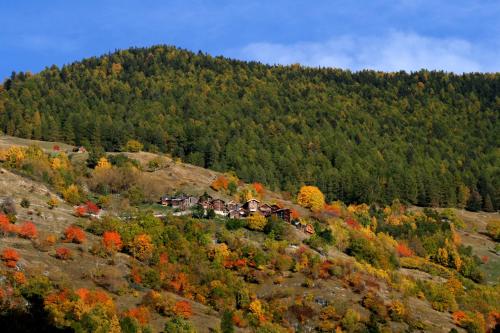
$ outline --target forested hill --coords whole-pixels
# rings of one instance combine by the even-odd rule
[[[193,53],[172,47],[158,46],[150,48],[131,49],[74,63],[60,69],[54,66],[34,75],[23,73],[14,74],[0,86],[0,129],[9,135],[46,140],[62,140],[69,143],[118,151],[128,139],[135,138],[144,143],[147,149],[168,152],[190,163],[217,170],[234,170],[245,180],[262,182],[271,187],[293,192],[303,183],[318,185],[330,200],[337,198],[349,202],[387,202],[397,197],[419,205],[467,206],[471,209],[500,209],[500,73],[455,75],[441,72],[385,73],[372,71],[352,72],[335,69],[316,69],[297,66],[270,66]]]

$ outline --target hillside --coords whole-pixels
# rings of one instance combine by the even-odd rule
[[[295,66],[269,66],[194,53],[168,46],[156,47],[126,50],[87,59],[59,68],[53,66],[37,74],[19,73],[6,80],[0,88],[0,129],[9,135],[51,141],[58,140],[91,148],[102,147],[108,151],[119,151],[130,138],[140,140],[147,150],[165,152],[192,164],[223,172],[234,170],[244,181],[265,183],[268,188],[295,193],[302,184],[318,185],[330,201],[336,199],[351,203],[390,203],[394,198],[422,206],[467,207],[472,210],[496,211],[500,208],[499,111],[500,74],[477,74],[457,75],[441,72],[385,73],[370,71],[354,72],[325,68],[318,69]]]
[[[327,203],[321,210],[310,211],[269,190],[259,194],[262,201],[272,202],[298,210],[296,220],[313,225],[316,233],[310,236],[299,227],[271,217],[263,220],[264,226],[253,225],[253,217],[237,220],[219,217],[174,216],[175,210],[156,204],[159,193],[181,192],[199,194],[206,191],[215,197],[245,200],[245,194],[252,186],[238,180],[235,194],[223,189],[213,190],[213,180],[223,176],[234,177],[180,162],[167,156],[144,152],[102,155],[94,167],[87,167],[93,157],[86,153],[72,152],[74,147],[55,142],[44,142],[0,136],[0,325],[11,332],[32,331],[34,327],[47,331],[116,332],[241,332],[329,332],[337,330],[348,332],[384,331],[469,332],[492,332],[500,326],[498,284],[500,277],[498,244],[485,226],[500,220],[499,213],[476,213],[459,210],[431,210],[404,206],[396,201],[390,206],[345,205],[340,202]],[[101,211],[96,217],[80,213],[79,207],[93,207]],[[18,259],[6,255],[7,251],[17,251]]]

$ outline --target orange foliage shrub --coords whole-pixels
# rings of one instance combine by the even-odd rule
[[[265,188],[263,184],[256,182],[252,184],[252,185],[256,193],[261,197],[265,194]]]
[[[400,257],[409,257],[414,255],[413,251],[404,244],[400,243],[399,243],[396,248],[397,252]]]
[[[291,212],[291,218],[294,220],[296,220],[300,218],[300,214],[297,210],[292,208],[290,214]]]
[[[463,320],[467,318],[467,316],[465,312],[461,311],[454,311],[452,315],[453,320],[456,324],[460,324]]]
[[[213,190],[218,191],[219,191],[222,189],[227,190],[229,183],[228,179],[224,176],[220,176],[214,180],[210,186]]]
[[[188,318],[192,316],[192,308],[190,303],[186,301],[178,301],[174,306],[173,311],[176,315],[181,316],[185,318]]]
[[[52,234],[50,234],[46,236],[45,241],[48,245],[53,245],[57,242],[57,238],[56,235]]]
[[[36,238],[38,234],[37,229],[34,223],[30,222],[24,222],[20,227],[19,231],[19,235],[24,238],[31,239],[32,239]]]
[[[80,217],[86,216],[87,214],[87,210],[85,206],[77,206],[75,209],[75,216]]]
[[[5,235],[14,234],[18,233],[18,229],[14,224],[10,223],[9,217],[5,215],[0,213],[0,232]]]
[[[142,277],[141,277],[139,269],[135,266],[134,265],[131,269],[131,277],[133,282],[139,284],[142,282]]]
[[[352,218],[349,218],[345,220],[346,224],[351,228],[357,230],[361,228],[359,222]]]
[[[13,277],[14,281],[18,284],[25,284],[27,281],[25,274],[22,272],[16,271],[18,272],[14,272]]]
[[[85,242],[86,238],[84,231],[80,228],[76,226],[71,226],[66,229],[64,233],[65,235],[65,240],[68,242],[78,243],[79,244]]]
[[[175,278],[170,282],[170,286],[172,287],[175,292],[180,292],[185,290],[189,288],[189,283],[187,275],[181,272],[176,274]]]
[[[129,247],[131,254],[136,258],[143,261],[148,259],[152,256],[153,250],[153,246],[150,235],[144,234],[140,234],[135,237]]]
[[[329,205],[327,204],[324,205],[324,212],[327,214],[338,217],[341,216],[342,211],[340,205],[336,203],[334,203]]]
[[[108,251],[117,251],[121,250],[122,246],[122,242],[120,234],[116,232],[112,231],[105,231],[103,235],[103,243],[105,247]]]
[[[148,308],[144,306],[139,306],[139,307],[128,310],[124,315],[127,317],[131,317],[136,319],[141,325],[144,325],[148,323],[150,319],[150,314]]]
[[[10,223],[8,216],[2,213],[0,213],[0,224],[6,224]]]
[[[17,262],[20,258],[19,254],[15,249],[9,248],[7,248],[2,251],[2,259],[7,267],[8,267],[12,268],[16,266]]]
[[[92,214],[99,214],[100,210],[100,209],[95,203],[91,201],[87,201],[85,205],[87,211]]]
[[[61,247],[56,249],[56,258],[63,260],[67,260],[71,259],[72,255],[71,250],[65,247]]]

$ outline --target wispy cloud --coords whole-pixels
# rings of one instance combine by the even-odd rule
[[[41,34],[30,34],[28,35],[22,35],[17,42],[17,44],[26,49],[34,51],[39,51],[43,52],[50,51],[55,51],[59,52],[68,53],[76,51],[81,47],[79,38],[73,38],[66,36],[43,35]]]
[[[392,32],[382,36],[363,37],[347,35],[330,39],[323,42],[301,42],[290,44],[270,43],[262,42],[249,44],[241,49],[231,53],[231,55],[249,60],[256,60],[270,64],[286,64],[299,63],[306,66],[336,67],[355,70],[370,69],[389,71],[429,69],[441,70],[459,73],[480,71],[491,72],[500,71],[500,62],[495,55],[494,46],[490,48],[459,38],[440,38],[424,36],[414,33]]]

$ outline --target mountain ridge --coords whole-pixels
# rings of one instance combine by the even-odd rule
[[[397,197],[412,204],[428,206],[466,206],[470,209],[498,210],[500,205],[498,155],[500,101],[498,97],[500,74],[454,74],[424,70],[411,73],[354,72],[328,68],[305,68],[298,66],[272,66],[191,52],[173,47],[156,46],[149,48],[134,48],[87,59],[59,68],[53,66],[35,75],[19,73],[4,82],[0,95],[0,127],[4,133],[27,138],[64,141],[71,144],[102,147],[107,150],[120,150],[128,139],[140,139],[148,150],[166,152],[187,162],[219,171],[234,170],[243,180],[262,182],[272,188],[294,193],[303,184],[317,184],[330,200],[339,199],[348,202],[371,202],[388,203]]]

